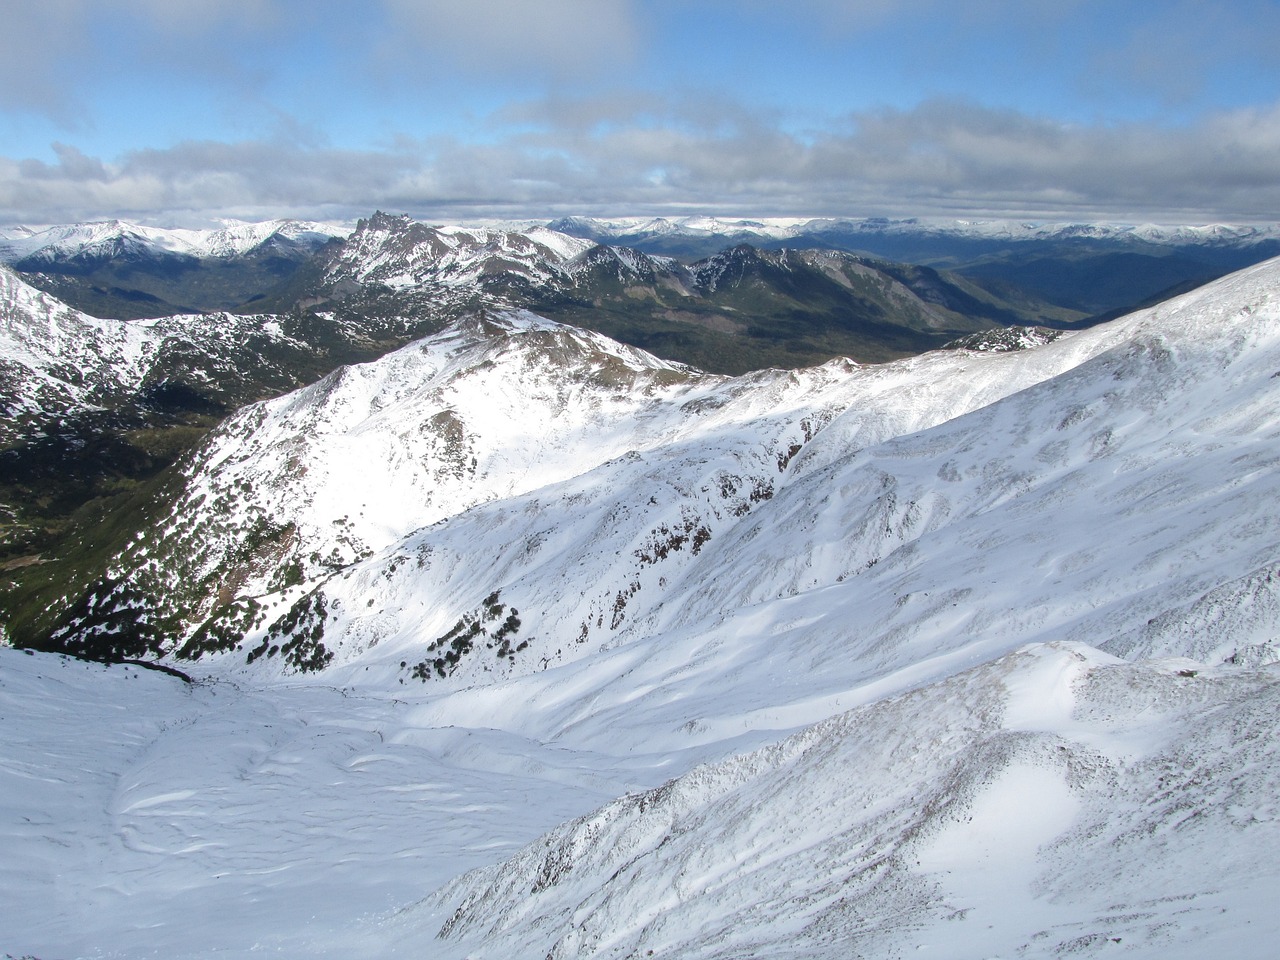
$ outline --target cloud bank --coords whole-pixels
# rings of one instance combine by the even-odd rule
[[[288,141],[182,142],[170,148],[133,151],[116,160],[87,156],[71,145],[57,144],[57,162],[0,160],[0,205],[17,220],[50,222],[120,215],[136,218],[286,215],[347,218],[382,208],[430,218],[706,211],[747,215],[967,215],[1179,221],[1280,219],[1280,109],[1224,112],[1182,129],[1139,123],[1101,127],[1077,126],[954,100],[932,100],[910,110],[884,110],[850,115],[836,128],[800,134],[785,131],[774,119],[727,105],[714,109],[630,98],[615,106],[599,101],[524,104],[519,130],[478,143],[451,138],[407,139],[379,150],[343,150]]]

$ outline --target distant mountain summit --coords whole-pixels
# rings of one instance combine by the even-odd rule
[[[1005,325],[1071,323],[1085,315],[1026,297],[1009,298],[949,272],[881,261],[832,250],[766,250],[744,243],[691,263],[614,244],[598,244],[538,226],[519,229],[435,227],[383,214],[361,221],[346,242],[325,248],[306,302],[309,307],[388,317],[418,317],[421,331],[480,306],[526,308],[555,319],[597,331],[665,357],[725,374],[767,366],[785,367],[821,362],[841,354],[872,362],[917,353],[962,335]]]
[[[698,259],[742,243],[768,248],[835,249],[893,262],[914,264],[953,271],[1007,298],[1014,290],[1087,317],[1114,317],[1280,253],[1280,225],[1242,225],[1166,226],[1150,224],[1056,223],[1016,220],[969,220],[857,218],[730,220],[695,217],[667,219],[574,219],[555,221],[564,232],[601,242],[621,244],[651,253]]]
[[[13,228],[0,232],[0,259],[7,263],[61,263],[107,259],[125,254],[159,256],[167,254],[201,258],[243,256],[267,244],[294,244],[315,249],[332,239],[348,235],[350,229],[337,225],[295,220],[273,220],[258,222],[228,221],[224,226],[210,229],[167,229],[143,226],[119,220],[112,220],[42,228]]]
[[[1048,241],[1090,241],[1177,246],[1189,244],[1223,247],[1246,247],[1280,240],[1280,225],[1211,224],[1200,226],[1074,222],[1051,222],[999,219],[988,220],[925,218],[766,218],[754,220],[695,216],[679,218],[562,218],[546,224],[549,228],[571,235],[641,247],[670,238],[704,239],[720,247],[738,242],[772,245],[826,237],[841,246],[859,237],[874,243],[874,238],[890,236],[948,238],[959,240],[1032,243]]]
[[[158,229],[115,220],[33,230],[16,229],[0,235],[0,261],[23,275],[30,282],[90,315],[120,319],[155,318],[173,314],[228,311],[251,312],[250,304],[286,282],[325,245],[349,231],[339,226],[281,219],[259,223],[233,223],[211,230]]]

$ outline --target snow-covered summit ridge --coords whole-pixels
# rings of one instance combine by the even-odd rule
[[[669,218],[604,218],[574,217],[552,221],[548,226],[575,235],[601,238],[630,239],[681,236],[747,238],[776,241],[827,233],[871,233],[902,235],[925,234],[1008,241],[1086,240],[1136,241],[1151,244],[1247,245],[1280,238],[1280,224],[1217,224],[1189,225],[1142,223],[1056,222],[1001,219],[983,220],[928,218],[776,218],[742,219],[696,216]]]
[[[191,550],[172,548],[202,563],[200,577],[210,574],[236,552],[236,538],[259,517],[290,526],[290,554],[309,578],[391,545],[407,534],[486,502],[522,495],[594,469],[607,460],[656,443],[671,429],[670,407],[723,379],[663,360],[595,334],[513,309],[466,316],[441,332],[370,363],[344,367],[295,393],[245,408],[218,428],[203,446],[177,513],[187,518],[163,534],[162,544],[197,541]],[[265,568],[242,588],[261,590],[276,568]],[[231,516],[209,513],[216,504]]]
[[[220,227],[201,230],[151,227],[120,220],[111,220],[35,228],[16,227],[0,232],[0,262],[11,263],[27,259],[62,260],[80,257],[117,257],[137,253],[165,253],[201,258],[224,258],[246,254],[277,238],[318,246],[331,238],[347,236],[351,228],[340,225],[298,220],[273,220],[258,222],[227,221]]]
[[[499,272],[516,272],[543,283],[566,275],[564,264],[593,247],[595,243],[536,226],[520,230],[480,227],[426,225],[404,216],[381,214],[359,221],[347,244],[326,266],[326,278],[332,283],[347,279],[362,283],[376,282],[394,288],[411,288],[428,282],[446,288],[475,288],[481,278]]]
[[[1266,904],[1278,880],[1274,793],[1280,777],[1275,739],[1249,733],[1280,705],[1275,672],[1207,671],[1192,662],[1127,664],[1078,644],[1031,646],[925,688],[822,721],[783,741],[684,774],[655,790],[629,795],[554,830],[502,863],[468,873],[391,922],[395,932],[438,930],[437,951],[444,957],[498,958],[523,951],[550,958],[639,956],[824,958],[897,955],[925,950],[953,957],[1107,955],[1121,947],[1145,955],[1195,957],[1210,943],[1237,955],[1251,955],[1279,929]]]

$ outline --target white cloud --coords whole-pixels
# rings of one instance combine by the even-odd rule
[[[286,15],[292,0],[38,0],[0,0],[0,108],[50,116],[69,128],[89,120],[83,100],[105,71],[112,73],[162,63],[176,64],[190,70],[210,61],[233,83],[237,72],[235,50],[212,41],[219,37],[228,43],[265,40],[264,31],[283,28],[292,19]]]
[[[396,0],[380,0],[393,27],[386,47],[403,57],[442,57],[450,67],[472,75],[490,74],[548,76],[568,81],[584,70],[592,73],[629,62],[637,53],[642,30],[631,0]]]
[[[137,151],[111,163],[59,145],[57,163],[0,162],[0,205],[21,220],[72,220],[120,215],[159,218],[235,215],[359,216],[379,208],[442,219],[482,215],[539,216],[570,212],[622,213],[685,210],[762,215],[992,215],[1198,222],[1221,220],[1280,220],[1280,107],[1219,113],[1194,126],[1169,128],[1146,124],[1084,126],[1066,124],[957,101],[932,101],[912,110],[870,112],[851,117],[845,126],[801,139],[742,109],[713,125],[699,108],[621,96],[616,102],[600,98],[568,112],[531,105],[521,112],[521,128],[481,144],[448,138],[400,142],[385,150],[344,151],[295,142],[186,142],[169,149]]]

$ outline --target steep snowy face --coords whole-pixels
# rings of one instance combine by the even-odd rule
[[[643,437],[664,425],[657,411],[698,385],[717,380],[586,333],[522,313],[478,315],[372,364],[344,368],[298,393],[244,412],[226,425],[203,451],[202,472],[191,493],[211,497],[261,478],[260,493],[240,498],[297,525],[303,541],[329,550],[334,544],[328,526],[341,516],[345,541],[358,552],[385,547],[407,533],[484,502],[520,494],[581,473],[644,442]]]
[[[378,551],[403,551],[400,540],[442,520],[462,523],[413,547],[416,571],[428,580],[396,582],[414,597],[401,618],[387,619],[383,603],[362,601],[377,621],[353,623],[347,658],[386,633],[402,633],[423,603],[434,612],[404,638],[421,663],[423,629],[444,632],[499,587],[487,564],[523,543],[524,557],[507,561],[528,592],[546,588],[563,603],[544,605],[557,624],[554,648],[527,653],[521,669],[583,649],[589,635],[611,634],[638,609],[632,600],[643,587],[647,606],[686,558],[697,556],[706,540],[772,497],[791,457],[839,412],[879,396],[863,415],[868,431],[893,431],[951,414],[947,403],[900,412],[888,398],[886,376],[843,361],[796,373],[773,371],[728,381],[679,367],[601,338],[517,312],[471,320],[373,364],[345,369],[292,396],[244,410],[214,435],[192,464],[187,488],[165,530],[142,537],[108,576],[157,599],[170,630],[184,636],[212,613],[242,618],[233,633],[241,640],[260,607],[295,602],[297,589]],[[939,384],[988,359],[956,352],[899,367],[889,383]],[[994,377],[960,388],[961,404],[1002,395],[1017,378]],[[352,570],[353,582],[395,575],[404,560],[386,556],[373,574]],[[471,578],[461,590],[444,560],[428,567],[425,553],[458,554],[457,573]],[[492,507],[469,522],[458,518],[483,503]]]
[[[915,692],[825,720],[777,744],[687,773],[656,790],[623,797],[542,837],[505,862],[463,876],[388,925],[398,944],[438,933],[432,951],[441,957],[590,957],[659,956],[684,958],[897,956],[923,949],[955,957],[1101,955],[1120,949],[1189,958],[1202,955],[1208,943],[1228,953],[1251,955],[1280,932],[1280,922],[1267,907],[1279,877],[1280,838],[1274,830],[1280,751],[1271,735],[1280,692],[1276,671],[1202,670],[1189,661],[1130,665],[1075,645],[1036,645]]]
[[[395,542],[407,534],[480,503],[511,497],[578,475],[639,446],[655,443],[671,425],[663,415],[681,397],[720,380],[580,331],[516,312],[475,316],[438,335],[367,365],[343,368],[298,393],[244,409],[218,429],[199,452],[183,494],[166,529],[141,538],[112,574],[153,595],[184,601],[193,588],[205,607],[164,609],[203,620],[215,598],[247,598],[326,575]]]
[[[148,331],[115,321],[105,321],[86,316],[26,284],[8,269],[0,266],[0,402],[4,408],[0,438],[11,439],[21,433],[26,423],[40,424],[121,397],[137,387],[157,344]]]
[[[222,313],[178,316],[134,322],[95,318],[74,310],[58,300],[29,286],[10,270],[0,266],[0,402],[5,406],[0,435],[11,439],[41,431],[57,421],[96,409],[120,411],[132,404],[147,402],[149,390],[176,383],[200,392],[210,403],[232,406],[250,398],[297,385],[299,372],[316,362],[317,347],[303,340],[292,318]],[[312,324],[331,327],[330,339],[338,339],[344,331],[324,316]]]
[[[735,658],[734,683],[749,675],[770,694],[756,713],[741,699],[747,724],[788,725],[778,703],[813,701],[936,658],[939,672],[956,656],[994,656],[1026,641],[1071,638],[1129,653],[1224,658],[1268,641],[1279,623],[1271,573],[1280,529],[1267,506],[1278,493],[1274,458],[1280,339],[1274,262],[1154,311],[1029,350],[1005,355],[937,354],[876,368],[819,368],[826,382],[797,387],[789,402],[777,398],[781,382],[763,376],[725,383],[671,442],[563,486],[455,518],[328,583],[335,644],[347,633],[361,647],[392,636],[388,657],[438,642],[428,662],[447,659],[455,640],[436,616],[453,613],[470,629],[491,619],[481,598],[500,588],[500,602],[518,609],[535,662],[555,664],[603,641],[619,648],[617,684],[600,670],[601,704],[628,701],[617,713],[664,709],[665,697],[680,688],[691,718],[720,685],[719,657]],[[484,660],[446,666],[451,675],[504,668]],[[641,642],[649,657],[638,669],[622,650]],[[623,697],[640,675],[654,697]],[[448,606],[469,584],[475,593],[469,609]],[[481,560],[469,560],[467,545],[482,544]],[[706,661],[706,678],[685,668]],[[547,719],[549,733],[569,718]]]
[[[715,526],[698,557],[652,592],[646,581],[594,669],[571,679],[551,673],[512,685],[510,696],[545,705],[522,717],[523,729],[573,739],[606,729],[614,749],[674,750],[766,729],[781,730],[824,717],[837,707],[906,688],[1036,641],[1076,640],[1126,656],[1188,656],[1209,662],[1267,663],[1280,656],[1280,576],[1276,552],[1280,526],[1270,506],[1280,494],[1279,421],[1280,319],[1276,299],[1278,264],[1270,263],[1161,308],[1022,353],[992,357],[941,386],[910,378],[885,391],[883,403],[903,420],[867,421],[864,402],[835,417],[794,455],[771,499],[730,526]],[[447,706],[481,724],[504,724],[498,699],[461,696]],[[946,392],[960,385],[1010,390],[996,403]],[[1015,392],[1008,380],[1014,371],[1035,383]],[[907,420],[914,409],[938,416],[932,424]],[[521,616],[540,608],[521,596]]]

